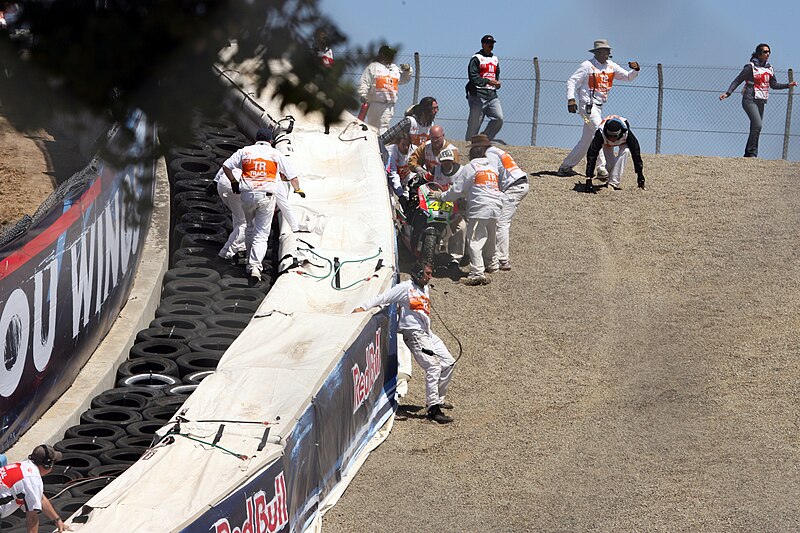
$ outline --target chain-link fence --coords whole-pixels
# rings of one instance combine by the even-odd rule
[[[668,66],[643,64],[638,78],[632,82],[616,81],[602,115],[618,114],[628,119],[645,152],[656,153],[737,157],[743,155],[750,124],[741,106],[741,97],[738,93],[721,102],[718,97],[741,71],[741,67]],[[504,111],[504,125],[497,138],[511,145],[529,145],[571,148],[581,135],[582,117],[567,113],[566,82],[583,59],[571,61],[505,58],[500,57],[502,87],[498,92]],[[444,127],[447,137],[455,139],[464,139],[468,110],[465,88],[469,56],[423,56],[419,54],[399,54],[395,62],[414,65],[414,79],[406,85],[401,84],[393,122],[399,120],[406,109],[423,96],[434,96],[438,101],[440,109],[436,122]],[[792,112],[793,90],[770,91],[760,139],[759,156],[768,159],[800,160],[800,117]],[[793,81],[792,69],[775,71],[778,82]],[[353,79],[358,84],[361,72],[351,72]]]

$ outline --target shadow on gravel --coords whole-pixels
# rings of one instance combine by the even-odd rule
[[[416,405],[410,404],[399,404],[395,416],[397,420],[418,419],[426,419],[426,412],[423,406]]]

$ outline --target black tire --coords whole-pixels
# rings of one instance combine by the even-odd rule
[[[164,284],[163,292],[164,296],[168,297],[177,294],[189,294],[214,297],[212,296],[220,291],[220,287],[215,283],[196,280],[185,280],[177,279]]]
[[[211,268],[217,265],[214,259],[203,257],[197,256],[197,257],[179,260],[172,263],[172,268]],[[222,272],[219,273],[222,275]]]
[[[218,225],[225,228],[226,232],[230,233],[232,226],[232,221],[231,217],[232,216],[214,213],[207,213],[190,212],[183,214],[180,218],[179,223],[206,223]]]
[[[177,385],[167,388],[167,396],[179,396],[187,397],[191,395],[198,386],[195,384],[180,384],[182,385]]]
[[[185,384],[195,384],[199,385],[204,379],[213,374],[216,371],[208,370],[206,371],[202,371],[194,372],[185,376],[183,380]]]
[[[214,314],[218,314],[239,315],[248,317],[252,317],[258,309],[260,302],[259,303],[244,301],[217,301],[210,307]]]
[[[250,144],[250,143],[246,136],[241,133],[237,130],[233,128],[205,127],[201,127],[200,132],[205,135],[205,139],[208,144],[210,144],[216,141],[222,141],[237,142],[245,144]]]
[[[156,388],[163,388],[180,383],[180,379],[175,376],[153,373],[148,373],[146,374],[139,374],[120,378],[117,383],[118,387],[132,386],[144,386]]]
[[[172,193],[177,194],[189,191],[198,191],[202,192],[207,196],[214,197],[208,194],[209,188],[213,187],[214,192],[216,189],[216,185],[212,177],[201,177],[203,178],[194,177],[192,178],[177,179],[172,187]]]
[[[118,441],[118,447],[121,448],[129,447],[142,448],[149,448],[153,445],[154,435],[129,435],[124,437]]]
[[[185,344],[190,340],[200,335],[202,330],[195,329],[193,330],[174,327],[151,327],[138,332],[136,338],[136,343],[145,342],[149,342],[165,340],[177,341]],[[170,317],[160,317],[163,318],[172,318]]]
[[[129,435],[134,436],[143,436],[154,437],[156,432],[164,426],[164,424],[158,421],[148,420],[142,420],[142,421],[131,424],[126,428]]]
[[[151,357],[162,357],[173,360],[182,355],[189,352],[186,344],[177,340],[162,339],[157,341],[147,341],[134,344],[129,353],[130,360]],[[141,371],[146,373],[147,370]],[[126,375],[133,375],[131,373]]]
[[[101,438],[113,442],[125,435],[125,430],[119,426],[111,424],[101,423],[91,423],[89,424],[80,424],[72,426],[65,431],[65,438],[76,438],[80,437],[91,438]]]
[[[245,289],[232,289],[222,290],[214,295],[213,299],[217,302],[223,301],[228,302],[248,302],[260,305],[265,296],[261,290],[252,288],[247,288]]]
[[[89,470],[89,477],[104,478],[113,478],[117,477],[130,467],[126,464],[106,465],[102,465],[102,464]]]
[[[204,118],[197,118],[193,119],[192,126],[194,130],[199,132],[231,129],[236,131],[236,124],[230,119],[223,117],[217,117],[213,119],[202,117]]]
[[[163,317],[156,318],[150,322],[150,328],[154,328],[177,329],[197,332],[208,328],[207,324],[201,319],[196,319],[184,317],[175,317],[165,316]]]
[[[140,357],[123,362],[118,369],[118,378],[123,378],[135,375],[148,374],[158,374],[170,376],[178,376],[178,369],[176,361],[165,357],[150,356],[148,357]]]
[[[107,407],[103,408],[92,408],[81,414],[80,421],[84,424],[110,424],[124,427],[131,423],[139,421],[143,419],[142,415],[137,411],[129,408],[115,407]]]
[[[113,479],[108,477],[102,477],[98,479],[82,480],[69,486],[69,490],[72,495],[77,498],[83,498],[90,499],[108,485]]]
[[[423,262],[434,266],[434,262],[438,241],[439,239],[437,234],[429,233],[423,236],[423,243],[421,251],[421,258]]]
[[[177,248],[171,255],[171,260],[174,262],[182,259],[202,257],[212,259],[218,254],[207,247],[189,247],[187,248]]]
[[[209,176],[213,179],[219,167],[210,159],[190,157],[172,159],[168,164],[168,171],[173,175],[182,172],[188,172],[198,176]]]
[[[74,470],[70,467],[66,465],[56,464],[50,472],[41,476],[42,480],[45,485],[65,485],[83,476],[82,474]]]
[[[238,140],[213,138],[209,138],[207,144],[208,146],[216,158],[227,158],[238,150],[247,146],[246,142]]]
[[[179,242],[179,246],[205,246],[214,250],[218,253],[223,248],[227,242],[228,237],[228,233],[213,235],[198,234],[185,234]]]
[[[217,271],[209,268],[172,268],[164,274],[164,283],[176,280],[180,280],[205,281],[211,283],[217,283],[221,278]]]
[[[126,386],[122,387],[118,387],[107,390],[106,393],[113,393],[120,392],[132,394],[136,394],[143,397],[148,401],[154,399],[162,397],[166,394],[164,391],[150,387],[142,386]]]
[[[204,199],[187,199],[179,203],[175,202],[175,218],[176,220],[181,218],[188,213],[199,213],[218,214],[227,215],[227,208],[221,203],[207,197]]]
[[[166,425],[180,409],[181,405],[163,405],[161,406],[155,406],[145,409],[142,414],[146,420],[156,420],[161,422]]]
[[[235,340],[236,336],[207,336],[195,339],[189,342],[187,345],[192,352],[204,352],[219,353],[221,356]],[[228,330],[229,332],[238,336],[238,333],[233,330]]]
[[[90,498],[88,497],[76,497],[74,496],[70,498],[65,498],[61,497],[57,498],[51,502],[54,509],[55,509],[59,516],[66,517],[70,516],[81,509]],[[47,531],[53,531],[53,526],[48,524]]]
[[[55,443],[53,448],[63,453],[72,452],[84,453],[89,455],[96,456],[103,452],[115,447],[114,442],[102,439],[82,437],[64,439]]]
[[[145,410],[153,407],[173,407],[177,411],[190,396],[186,394],[184,395],[168,395],[162,398],[155,400],[149,404]]]
[[[100,462],[105,465],[118,464],[124,464],[131,465],[137,461],[147,449],[143,447],[128,447],[124,448],[117,448],[99,455],[98,457]]]
[[[162,305],[157,308],[155,315],[157,318],[169,316],[172,317],[185,317],[189,318],[202,319],[213,314],[211,308],[212,303],[207,306],[194,305],[188,304],[183,305],[179,304]],[[198,294],[192,296],[202,296],[204,295]]]
[[[110,391],[106,391],[94,397],[91,402],[91,408],[116,407],[122,407],[140,410],[144,408],[152,399],[144,395],[133,392],[127,391],[128,387],[123,388],[115,388]]]
[[[185,237],[190,237],[197,240],[202,238],[203,242],[222,240],[222,246],[226,243],[230,232],[223,225],[204,222],[183,222],[175,225],[172,235],[172,242],[179,243],[183,241]],[[206,247],[213,248],[211,245]]]
[[[193,143],[188,143],[178,146],[174,146],[169,149],[167,153],[167,159],[171,161],[176,159],[185,158],[207,159],[215,157],[211,146],[204,142],[199,140]]]
[[[67,466],[81,475],[78,477],[86,477],[90,469],[101,464],[99,458],[91,455],[75,452],[62,453],[62,458],[56,463],[60,466]]]
[[[221,290],[240,289],[251,289],[249,279],[243,276],[241,277],[230,277],[226,278],[224,277],[217,282]],[[264,290],[256,288],[262,292],[267,293]]]
[[[208,196],[205,191],[191,190],[193,191],[185,191],[178,193],[174,193],[172,196],[172,205],[175,206],[180,210],[181,206],[187,202],[191,202],[195,201],[208,204],[220,208],[224,214],[225,207],[217,196]],[[184,211],[175,215],[176,220],[184,213],[189,211],[185,210]]]
[[[225,328],[240,332],[246,328],[250,321],[249,317],[238,315],[211,315],[203,319],[209,328]]]
[[[179,373],[183,378],[190,374],[202,371],[212,370],[216,369],[221,358],[221,354],[214,352],[193,352],[182,356],[176,360],[179,369]]]
[[[43,493],[48,499],[53,499],[58,493],[58,497],[69,498],[73,497],[72,491],[64,485],[60,484],[44,484]],[[5,529],[2,527],[0,527],[0,531],[14,531],[16,530]],[[20,531],[24,531],[24,529]]]
[[[211,296],[205,296],[194,294],[179,294],[163,298],[161,301],[161,305],[165,307],[169,306],[184,307],[188,305],[203,307],[210,307],[214,301]],[[176,316],[173,318],[180,318],[182,317]],[[162,315],[166,317],[170,315]],[[200,319],[204,321],[204,318]]]

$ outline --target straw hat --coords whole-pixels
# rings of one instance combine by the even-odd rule
[[[608,40],[604,39],[594,40],[594,45],[593,49],[588,50],[591,52],[594,52],[601,49],[607,49],[610,51],[612,48],[609,43]]]

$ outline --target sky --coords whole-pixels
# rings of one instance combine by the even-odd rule
[[[361,45],[380,40],[400,46],[403,53],[470,55],[480,48],[480,36],[491,33],[497,41],[494,52],[500,57],[571,60],[588,58],[593,39],[607,38],[614,49],[615,58],[623,61],[634,60],[647,64],[740,66],[747,62],[757,43],[766,42],[772,46],[772,63],[779,69],[800,68],[800,42],[797,19],[800,9],[796,1],[784,0],[749,2],[738,0],[689,0],[575,1],[498,0],[481,2],[441,0],[320,0],[321,10],[333,19],[353,44]]]

